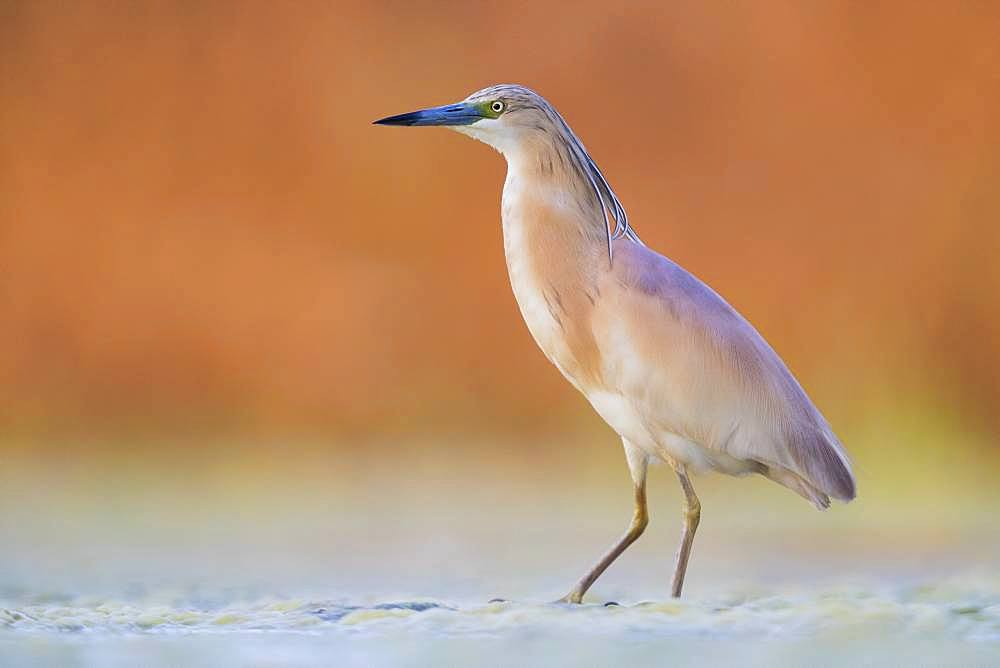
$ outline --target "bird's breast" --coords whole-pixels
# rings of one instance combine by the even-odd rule
[[[557,194],[551,198],[535,193],[527,195],[508,179],[503,196],[503,231],[505,255],[511,286],[524,321],[540,349],[568,380],[581,390],[590,382],[599,365],[590,325],[593,296],[588,293],[588,278],[592,272],[586,268],[587,251],[578,247],[581,238],[561,212]]]
[[[521,314],[533,338],[546,357],[566,375],[566,369],[570,360],[569,351],[564,343],[564,334],[559,314],[553,312],[551,297],[547,300],[541,281],[531,265],[520,253],[519,249],[521,242],[516,231],[509,235],[505,229],[505,250],[507,258],[507,265],[512,289]]]

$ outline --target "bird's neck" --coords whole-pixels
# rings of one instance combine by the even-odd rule
[[[584,176],[575,172],[568,158],[556,150],[533,149],[504,153],[509,166],[502,197],[502,212],[505,252],[512,282],[516,292],[552,285],[559,290],[575,290],[593,283],[599,272],[608,268],[607,233],[602,210],[590,184],[586,182]]]
[[[567,147],[548,141],[524,140],[511,149],[503,151],[508,167],[503,196],[503,216],[505,228],[509,225],[518,225],[539,244],[555,244],[551,251],[575,256],[581,260],[590,260],[593,254],[607,248],[607,225],[603,209],[587,176],[582,173]]]

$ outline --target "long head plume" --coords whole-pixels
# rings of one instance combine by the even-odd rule
[[[542,97],[535,95],[544,104],[556,125],[561,131],[556,137],[567,146],[574,159],[574,164],[580,173],[590,184],[601,205],[608,233],[608,244],[609,260],[612,256],[612,240],[623,237],[628,238],[637,243],[642,243],[640,239],[630,224],[625,210],[619,199],[599,168],[589,154],[582,142],[572,130],[562,116]],[[610,226],[613,218],[615,227]]]

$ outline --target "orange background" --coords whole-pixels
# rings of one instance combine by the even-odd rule
[[[519,82],[537,89],[562,111],[614,185],[643,239],[706,280],[746,315],[780,352],[839,430],[912,412],[944,416],[977,435],[978,456],[993,458],[1000,396],[1000,225],[1000,6],[988,3],[672,3],[539,6],[535,3],[6,2],[0,9],[0,423],[7,442],[57,441],[72,449],[77,437],[193,432],[205,435],[321,434],[336,450],[369,436],[405,432],[556,432],[576,426],[589,409],[535,349],[509,292],[501,248],[498,203],[505,165],[492,150],[441,130],[372,127],[374,118],[456,100],[492,82]]]

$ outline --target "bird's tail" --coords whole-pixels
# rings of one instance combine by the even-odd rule
[[[793,466],[768,465],[761,473],[770,479],[796,492],[821,509],[829,507],[831,497],[846,502],[856,498],[856,483],[847,457],[837,438],[825,424],[821,423],[818,428],[811,428],[798,433],[790,440]]]
[[[856,495],[856,483],[847,457],[838,439],[826,425],[822,425],[823,428],[813,434],[812,455],[807,461],[806,470],[810,483],[829,496],[845,502],[851,501]]]

